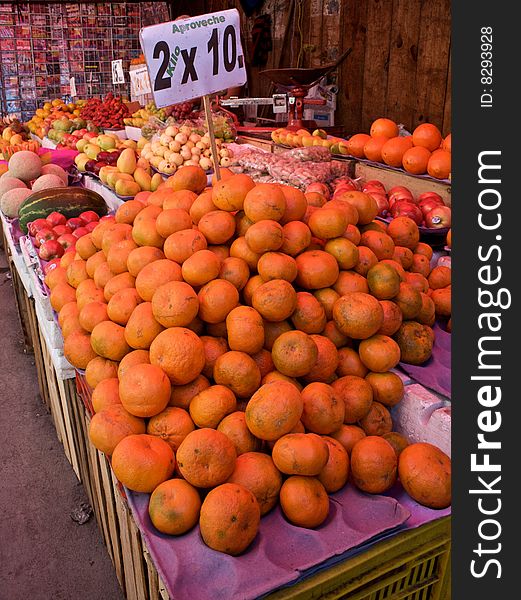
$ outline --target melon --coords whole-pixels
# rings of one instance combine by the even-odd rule
[[[46,174],[40,176],[34,182],[32,186],[32,191],[35,192],[47,189],[51,189],[63,187],[66,187],[66,183],[64,181],[60,176],[53,174]]]
[[[18,151],[8,161],[9,171],[12,176],[26,182],[33,180],[39,177],[41,173],[42,163],[39,156],[35,153],[30,151]]]
[[[50,163],[43,166],[41,170],[41,175],[45,175],[52,174],[56,175],[61,178],[66,186],[68,183],[68,174],[63,168],[58,165]]]
[[[32,194],[32,190],[25,187],[20,187],[18,188],[14,188],[4,193],[0,201],[0,209],[5,216],[10,218],[14,218],[18,217],[20,205]]]
[[[27,189],[25,183],[19,179],[15,178],[11,176],[2,177],[0,181],[0,200],[4,194],[9,191],[13,189],[19,188],[23,188]]]

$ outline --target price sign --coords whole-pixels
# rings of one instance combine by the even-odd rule
[[[122,62],[122,59],[112,61],[112,84],[124,84],[125,80]]]
[[[238,11],[233,9],[142,28],[140,32],[140,42],[149,71],[154,99],[156,106],[163,107],[214,93],[227,88],[243,85],[247,78],[240,38],[240,20]]]
[[[70,83],[70,93],[71,97],[75,98],[77,96],[77,92],[75,82],[75,78],[73,77],[71,77],[69,81]]]
[[[150,80],[147,68],[145,64],[139,67],[129,71],[131,88],[131,96],[140,96],[151,93],[151,89]]]

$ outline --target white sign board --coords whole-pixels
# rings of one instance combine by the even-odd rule
[[[112,61],[112,84],[124,84],[125,82],[123,67],[122,63],[122,59]]]
[[[146,27],[140,30],[140,41],[150,76],[154,101],[159,108],[215,93],[226,88],[243,85],[247,78],[240,36],[240,18],[237,10],[233,9]]]
[[[75,78],[73,77],[71,77],[69,81],[70,83],[70,94],[73,98],[77,96],[77,92],[75,82]]]
[[[130,78],[131,92],[131,96],[135,97],[145,95],[151,93],[151,89],[150,80],[147,68],[145,64],[139,67],[129,71]]]

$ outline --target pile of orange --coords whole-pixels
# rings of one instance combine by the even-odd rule
[[[402,168],[409,173],[417,175],[426,174],[438,179],[450,179],[451,173],[451,133],[443,138],[441,132],[434,124],[424,123],[417,126],[411,136],[399,136],[399,128],[395,122],[387,118],[378,118],[371,125],[370,134],[360,133],[354,135],[347,141],[347,149],[349,154],[356,157],[384,163],[390,166]]]
[[[410,444],[394,430],[390,410],[401,400],[404,390],[401,378],[391,371],[401,359],[419,365],[432,354],[434,314],[447,299],[434,296],[448,275],[430,268],[431,248],[419,241],[418,226],[405,216],[394,219],[389,225],[375,221],[378,208],[373,198],[359,191],[348,191],[315,207],[300,190],[276,184],[255,184],[249,177],[222,170],[222,179],[207,187],[205,173],[198,167],[183,167],[155,192],[143,192],[120,207],[114,218],[105,218],[45,277],[64,337],[64,354],[77,369],[84,369],[87,382],[93,389],[94,415],[89,428],[93,445],[110,457],[115,476],[129,489],[150,494],[149,514],[157,530],[179,536],[199,523],[202,540],[214,549],[234,555],[245,550],[257,534],[261,517],[279,503],[287,520],[300,527],[318,527],[329,514],[329,495],[349,483],[371,494],[388,490],[399,477],[410,496],[432,508],[450,505],[450,459],[432,445]]]

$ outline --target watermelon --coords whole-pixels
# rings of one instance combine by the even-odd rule
[[[64,187],[60,188],[48,189],[41,190],[32,194],[24,200],[19,209],[19,222],[22,233],[26,234],[28,230],[28,224],[33,221],[39,218],[45,218],[51,213],[56,211],[68,218],[79,216],[83,211],[90,210],[96,212],[99,216],[103,216],[107,214],[108,208],[102,196],[95,191],[77,187]]]

